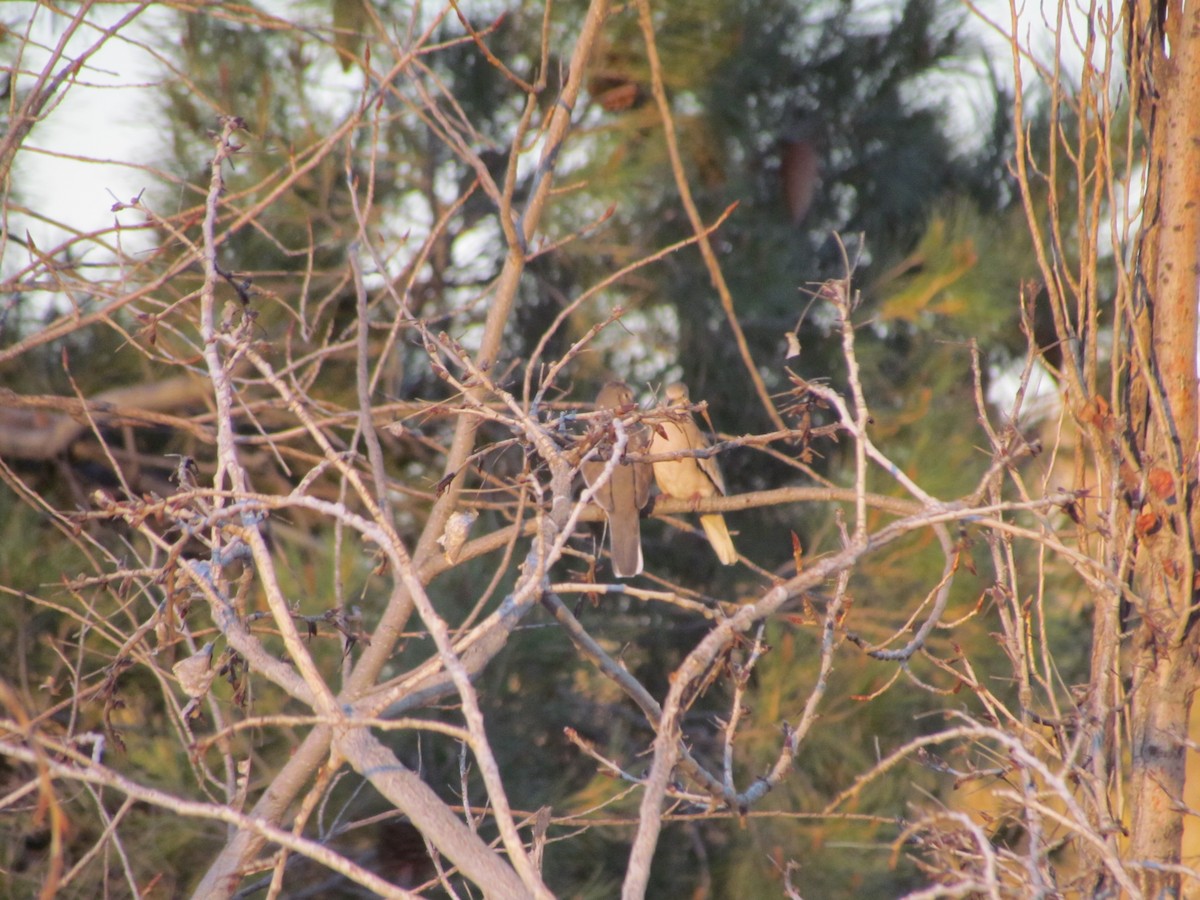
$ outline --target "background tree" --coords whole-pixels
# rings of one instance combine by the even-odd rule
[[[1014,42],[1015,85],[979,117],[988,138],[958,150],[936,89],[979,58],[964,12],[923,0],[880,11],[841,4],[714,0],[681,8],[456,4],[432,8],[344,0],[297,7],[12,4],[5,136],[0,432],[3,615],[17,649],[0,673],[6,868],[18,890],[83,895],[116,883],[139,895],[484,893],[492,896],[998,894],[1179,891],[1189,695],[1192,477],[1195,289],[1160,261],[1192,258],[1187,105],[1191,32],[1175,19],[1135,8],[1126,40],[1116,10],[1097,7],[1077,87]],[[115,65],[96,56],[118,44],[152,53],[158,82],[126,88],[159,130],[141,194],[112,197],[112,226],[82,229],[23,202],[40,131]],[[602,552],[600,515],[575,474],[590,459],[614,469],[633,429],[664,422],[660,386],[681,376],[708,406],[731,496],[694,502],[657,497],[644,525],[646,574],[617,583]],[[695,528],[698,508],[727,515],[742,561],[721,567]],[[593,412],[589,400],[614,373],[636,386],[641,408]]]

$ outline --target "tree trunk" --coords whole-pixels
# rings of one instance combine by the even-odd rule
[[[1130,850],[1133,861],[1143,864],[1142,886],[1148,898],[1180,896],[1180,877],[1163,869],[1180,863],[1187,726],[1198,675],[1193,609],[1196,601],[1196,500],[1198,251],[1200,247],[1200,8],[1187,3],[1181,20],[1172,6],[1164,40],[1157,27],[1141,30],[1140,58],[1152,62],[1141,71],[1153,73],[1147,92],[1151,160],[1146,199],[1141,278],[1145,286],[1143,318],[1142,363],[1130,378],[1142,378],[1146,397],[1145,427],[1132,428],[1134,456],[1143,466],[1135,502],[1139,504],[1137,586],[1142,606],[1136,636],[1136,662],[1131,673],[1132,807]]]

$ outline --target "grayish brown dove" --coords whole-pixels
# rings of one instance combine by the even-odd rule
[[[715,458],[682,457],[676,460],[653,462],[653,473],[662,493],[674,498],[693,501],[727,493],[723,478]],[[674,411],[672,417],[655,424],[649,452],[655,454],[704,449],[708,444],[687,407],[690,401],[687,387],[680,382],[666,387],[665,395],[668,408]],[[722,563],[729,566],[739,560],[722,514],[716,513],[700,515],[700,522],[711,545]]]
[[[643,568],[639,511],[648,501],[652,470],[646,464],[620,462],[613,470],[610,478],[595,494],[595,501],[607,515],[613,571],[616,577],[627,578],[640,574]],[[621,410],[635,405],[633,390],[625,382],[613,381],[604,385],[596,398],[597,409]],[[606,467],[612,445],[605,441],[601,446],[601,459],[588,460],[580,468],[589,488],[597,483]],[[639,426],[629,429],[625,453],[644,452],[647,441],[645,429]]]

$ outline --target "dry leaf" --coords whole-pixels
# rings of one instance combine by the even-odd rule
[[[1135,530],[1138,535],[1143,537],[1156,533],[1161,527],[1161,519],[1156,513],[1148,512],[1138,516],[1135,525]]]
[[[1175,482],[1172,473],[1163,468],[1155,467],[1150,470],[1147,476],[1148,483],[1153,494],[1161,499],[1169,501],[1175,496]]]

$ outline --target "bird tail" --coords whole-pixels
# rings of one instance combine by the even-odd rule
[[[721,563],[725,565],[735,564],[738,560],[738,556],[723,516],[719,514],[710,514],[700,516],[700,522],[708,539]]]
[[[640,535],[640,524],[635,514],[632,523],[626,523],[625,527],[615,528],[610,520],[609,527],[611,556],[614,575],[619,578],[631,578],[643,572],[643,559]]]

